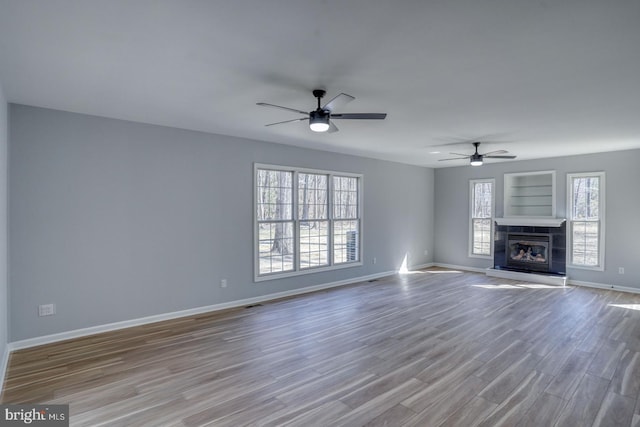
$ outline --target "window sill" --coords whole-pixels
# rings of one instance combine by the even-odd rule
[[[468,254],[469,259],[470,258],[474,258],[483,259],[493,260],[493,254],[489,255],[484,255]]]
[[[286,278],[307,275],[315,273],[331,271],[354,267],[363,266],[363,261],[352,262],[339,264],[331,266],[320,267],[304,269],[304,270],[284,272],[282,273],[276,273],[254,277],[254,282],[261,282],[266,281]]]
[[[575,269],[591,271],[598,271],[603,272],[605,271],[604,267],[600,266],[583,266],[579,265],[567,264],[567,269]]]

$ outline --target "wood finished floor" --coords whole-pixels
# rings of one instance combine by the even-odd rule
[[[6,403],[69,403],[72,426],[235,426],[505,426],[640,426],[640,295],[582,288],[549,287],[464,273],[432,269],[408,275],[392,277],[244,308],[153,324],[15,352],[11,357],[2,400]]]

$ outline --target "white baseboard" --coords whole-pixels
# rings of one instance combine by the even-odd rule
[[[410,271],[419,270],[432,267],[436,264],[434,264],[433,262],[422,264],[411,266],[409,268]]]
[[[480,268],[458,265],[442,263],[432,263],[432,266],[457,270],[467,271],[481,273],[485,273],[486,269],[487,268]]]
[[[233,308],[264,302],[281,298],[303,294],[325,289],[347,285],[388,276],[397,273],[393,271],[387,271],[370,275],[322,284],[250,298],[173,312],[101,325],[22,340],[9,343],[7,353],[13,351],[85,336],[163,321]]]
[[[640,293],[640,289],[636,288],[620,286],[611,284],[604,284],[592,282],[573,280],[569,280],[568,283],[570,285],[585,287],[596,288],[600,289],[613,290],[623,292],[632,293],[636,293],[636,294]]]

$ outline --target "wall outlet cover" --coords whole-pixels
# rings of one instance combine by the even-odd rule
[[[47,304],[39,305],[38,308],[38,313],[39,317],[55,315],[55,304],[51,303],[52,304]]]

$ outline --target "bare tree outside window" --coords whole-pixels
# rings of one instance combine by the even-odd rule
[[[324,174],[298,173],[298,197],[300,248],[300,269],[302,269],[329,265],[329,224],[327,203],[328,183],[328,176]]]
[[[334,263],[344,263],[360,260],[359,239],[358,231],[360,227],[358,208],[359,204],[358,197],[358,179],[353,177],[335,176],[333,180],[333,204],[334,226],[333,237],[334,235]]]
[[[293,248],[292,184],[293,174],[287,171],[265,170],[259,170],[257,174],[257,213],[259,248],[259,269],[261,274],[266,273],[289,271],[294,269]]]
[[[491,250],[492,240],[491,238],[493,221],[493,208],[494,202],[493,187],[494,185],[493,180],[473,180],[471,183],[471,229],[470,254],[474,256],[490,256],[492,252]]]
[[[336,174],[329,172],[273,167],[255,168],[256,262],[256,280],[261,280],[265,276],[296,274],[306,270],[321,268],[340,268],[360,261],[360,176]]]
[[[571,238],[570,263],[575,266],[586,267],[601,267],[602,258],[601,229],[602,220],[601,215],[602,194],[601,183],[604,177],[602,173],[592,174],[573,174],[569,176],[570,188],[570,214],[569,223]]]

